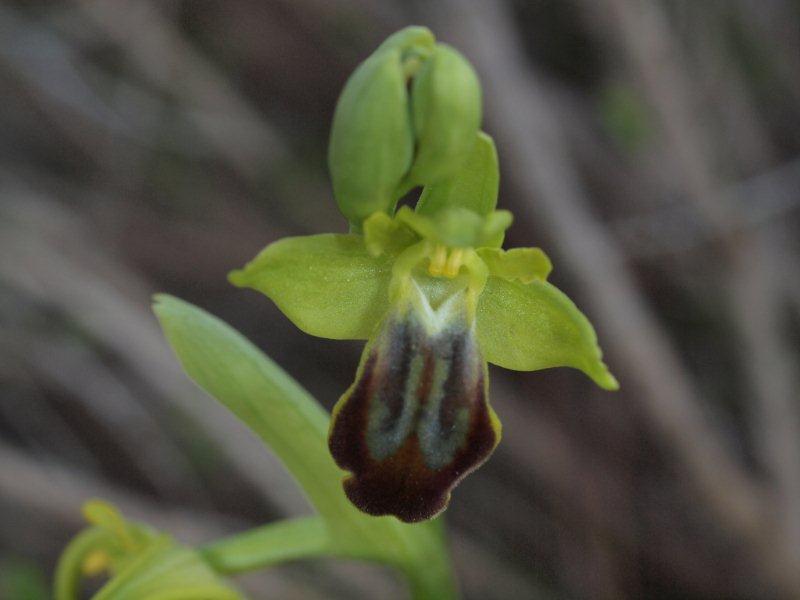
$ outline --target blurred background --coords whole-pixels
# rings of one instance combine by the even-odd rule
[[[447,513],[452,553],[466,599],[800,598],[800,3],[795,0],[434,0],[86,0],[41,2],[4,0],[0,5],[0,598],[44,599],[57,554],[82,525],[78,507],[89,496],[107,497],[128,513],[195,543],[309,509],[291,479],[245,428],[185,379],[149,311],[150,294],[162,290],[194,302],[240,329],[330,407],[353,378],[361,345],[310,338],[293,327],[265,297],[229,286],[225,275],[279,237],[346,229],[331,197],[324,156],[335,101],[348,75],[385,36],[408,24],[423,24],[467,55],[481,76],[485,97],[485,129],[496,139],[501,163],[501,206],[516,213],[507,244],[542,246],[554,260],[553,282],[566,291],[595,323],[608,362],[623,386],[617,394],[602,392],[576,370],[558,369],[535,373],[492,372],[492,401],[504,424],[504,440],[491,461],[460,486]],[[386,569],[336,561],[304,561],[236,580],[255,598],[405,598],[402,583]]]

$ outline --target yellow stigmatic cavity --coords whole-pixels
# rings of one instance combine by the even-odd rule
[[[453,278],[457,276],[461,267],[464,263],[465,251],[463,248],[455,248],[449,251],[449,256],[447,247],[437,243],[430,258],[428,272],[431,276]]]
[[[447,248],[443,245],[437,244],[431,257],[428,271],[431,276],[441,276],[444,272],[447,259]]]
[[[464,250],[461,248],[454,248],[451,252],[447,260],[444,271],[444,277],[453,278],[457,276],[464,259]]]

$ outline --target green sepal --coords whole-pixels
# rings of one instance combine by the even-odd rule
[[[407,180],[415,184],[429,184],[441,181],[457,172],[465,162],[474,146],[482,115],[482,103],[480,82],[472,66],[458,51],[445,44],[437,44],[433,52],[415,76],[412,87],[411,98],[414,131],[416,140],[416,155]]]
[[[428,54],[432,51],[435,45],[435,36],[427,27],[421,26],[409,26],[396,32],[388,37],[375,51],[376,54],[383,51],[390,50],[399,50],[405,55],[412,54],[417,54],[421,55]]]
[[[394,205],[397,187],[411,166],[414,144],[405,73],[400,48],[391,48],[376,52],[360,65],[347,82],[338,101],[334,115],[329,146],[328,160],[335,197],[341,212],[357,230],[364,218],[377,211],[389,211]]]
[[[494,276],[509,280],[516,280],[526,284],[538,279],[545,282],[552,269],[552,264],[548,256],[540,248],[515,248],[508,250],[503,250],[499,248],[480,248],[477,252],[489,269],[490,273]]]
[[[421,237],[450,247],[479,248],[492,243],[512,224],[513,216],[509,211],[503,210],[494,211],[486,215],[481,215],[469,209],[457,206],[447,206],[432,215],[418,213],[405,206],[399,209],[395,218],[406,225]]]
[[[368,252],[362,236],[350,234],[322,234],[310,236],[286,238],[269,245],[242,269],[229,273],[229,281],[239,287],[248,287],[266,294],[297,327],[309,334],[330,339],[367,339],[386,310],[393,255],[388,253],[375,257]]]
[[[366,248],[372,256],[378,256],[386,252],[397,253],[417,240],[413,232],[399,221],[382,212],[378,212],[365,219],[363,226],[363,235]]]
[[[608,390],[618,390],[618,383],[602,360],[602,354],[592,325],[567,296],[546,281],[536,279],[527,284],[490,275],[479,301],[477,327],[481,348],[487,361],[507,369],[529,371],[562,366],[574,367],[584,372],[601,387]]]
[[[487,215],[495,209],[497,203],[499,187],[499,172],[497,152],[492,138],[481,130],[466,161],[460,169],[450,177],[437,183],[425,185],[415,210],[421,214],[431,215],[448,206],[456,206],[470,209],[480,215]]]

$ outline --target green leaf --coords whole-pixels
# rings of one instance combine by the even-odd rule
[[[380,561],[401,569],[410,579],[417,598],[452,598],[454,593],[447,555],[440,529],[434,522],[408,526],[390,517],[370,517],[358,511],[346,498],[341,483],[344,474],[334,463],[327,449],[328,416],[322,407],[293,379],[241,335],[221,321],[192,305],[170,296],[158,295],[154,308],[167,338],[187,373],[196,383],[246,423],[280,459],[302,487],[312,504],[324,519],[330,533],[330,552],[336,555]]]
[[[190,377],[202,388],[223,404],[250,427],[279,458],[300,484],[314,506],[324,515],[335,516],[336,499],[341,495],[338,483],[340,472],[328,454],[326,442],[328,415],[306,391],[277,365],[243,337],[218,319],[183,301],[168,296],[158,295],[154,307],[167,339]]]
[[[202,555],[217,572],[224,574],[235,574],[263,568],[286,561],[333,553],[333,545],[325,521],[318,516],[308,517],[279,521],[212,543],[201,549]]]
[[[552,263],[545,253],[540,248],[514,248],[506,251],[498,248],[481,248],[477,252],[489,269],[492,275],[510,280],[517,280],[523,283],[530,283],[537,279],[545,281],[552,270]]]
[[[528,284],[490,276],[479,300],[477,328],[481,347],[487,361],[508,369],[529,371],[561,366],[568,366],[580,369],[604,389],[613,390],[618,389],[618,383],[602,361],[602,353],[597,344],[596,335],[589,321],[566,295],[547,282],[537,279]]]
[[[443,208],[452,206],[467,208],[481,215],[488,215],[496,208],[499,186],[499,173],[497,152],[492,138],[483,132],[478,132],[476,141],[466,162],[452,177],[435,184],[425,186],[416,207],[416,211],[422,214],[433,215]]]
[[[6,558],[0,562],[0,597],[12,599],[29,600],[48,600],[51,596],[47,579],[43,568],[32,561],[18,558]]]
[[[513,221],[513,216],[509,211],[503,210],[494,211],[487,215],[481,215],[469,209],[457,206],[447,206],[432,215],[422,214],[412,210],[407,206],[403,206],[397,212],[395,219],[409,228],[422,238],[451,247],[465,247],[478,248],[491,244],[500,237]]]
[[[332,339],[367,339],[386,311],[392,254],[385,253],[375,258],[367,251],[362,237],[357,235],[322,234],[313,236],[285,238],[268,246],[241,270],[233,271],[228,277],[235,286],[252,288],[266,294],[297,327],[309,334]]]

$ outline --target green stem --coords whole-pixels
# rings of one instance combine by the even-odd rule
[[[414,548],[415,554],[409,564],[401,568],[410,584],[410,589],[413,600],[458,600],[459,595],[449,554],[445,540],[446,534],[444,518],[441,516],[427,524],[427,533],[430,537],[427,543],[417,544]]]
[[[230,575],[257,570],[286,561],[312,557],[329,556],[345,557],[386,563],[379,555],[368,552],[352,553],[337,547],[321,517],[315,516],[277,522],[240,533],[204,546],[198,550],[214,570],[221,574]],[[393,564],[407,576],[413,600],[451,600],[458,597],[448,557],[439,544],[431,543],[432,552],[426,552],[425,556],[415,555],[412,560],[402,564]]]
[[[452,576],[449,570],[438,569],[429,565],[417,569],[414,573],[406,571],[406,575],[411,585],[411,593],[413,600],[456,600],[459,596]]]
[[[201,548],[200,553],[219,574],[233,574],[256,570],[285,561],[322,555],[331,554],[331,539],[322,518],[315,516],[281,521],[253,529],[212,543]]]

